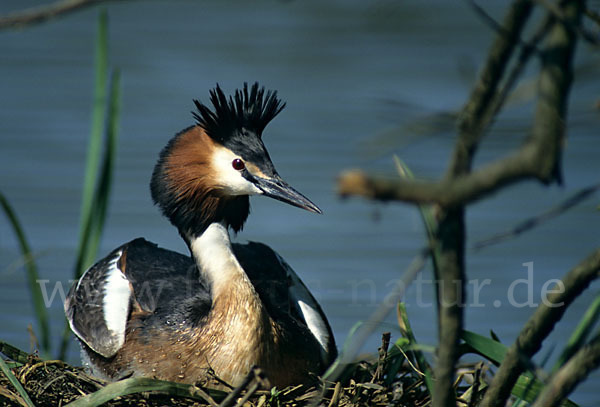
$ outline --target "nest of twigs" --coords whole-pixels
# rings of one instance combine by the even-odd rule
[[[0,375],[0,405],[15,406],[28,406],[27,396],[35,406],[92,406],[96,405],[117,406],[252,406],[361,406],[405,406],[418,407],[430,405],[430,398],[423,375],[406,360],[402,361],[397,358],[406,356],[388,354],[387,349],[379,349],[379,355],[349,365],[342,376],[335,382],[322,381],[312,386],[299,385],[281,389],[268,388],[268,380],[258,368],[254,369],[239,387],[228,391],[213,390],[194,385],[166,382],[144,378],[129,378],[112,384],[88,375],[81,367],[73,367],[60,360],[43,361],[34,355],[25,354],[9,345],[0,343],[0,351],[9,358],[3,361],[14,377],[12,383],[8,374]],[[21,384],[22,390],[17,389],[14,378]]]

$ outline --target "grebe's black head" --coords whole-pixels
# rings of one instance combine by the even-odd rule
[[[317,206],[282,180],[276,170],[262,141],[262,134],[266,126],[286,106],[278,99],[275,91],[266,91],[256,83],[249,90],[246,83],[242,90],[236,90],[234,97],[227,98],[219,86],[210,92],[212,109],[195,100],[197,111],[193,113],[198,125],[187,128],[172,138],[161,153],[152,175],[151,192],[154,201],[183,235],[199,235],[213,222],[224,222],[236,232],[241,229],[249,213],[249,195],[264,195],[316,213],[322,213]]]

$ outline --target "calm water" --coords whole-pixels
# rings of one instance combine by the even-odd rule
[[[425,241],[417,210],[410,206],[372,204],[359,199],[340,201],[334,193],[336,175],[343,169],[359,166],[378,173],[393,174],[392,152],[398,154],[421,177],[437,177],[444,171],[454,138],[451,122],[434,120],[434,114],[458,110],[468,94],[473,76],[493,35],[462,2],[400,2],[391,0],[364,2],[229,2],[207,1],[136,2],[109,5],[111,63],[122,71],[122,118],[114,195],[100,253],[140,235],[174,250],[186,250],[176,232],[151,204],[147,185],[158,151],[175,132],[191,124],[192,98],[207,100],[208,91],[217,81],[229,92],[247,82],[257,81],[278,91],[289,107],[266,129],[265,142],[281,175],[325,210],[321,217],[267,199],[253,198],[253,214],[238,239],[264,241],[281,253],[303,278],[323,305],[341,346],[354,322],[367,318]],[[24,31],[0,32],[0,188],[16,208],[30,240],[48,292],[53,331],[57,336],[63,325],[61,287],[68,287],[78,233],[79,204],[91,108],[93,49],[98,9],[92,9]],[[534,310],[528,304],[539,302],[544,283],[562,274],[600,244],[600,221],[596,197],[521,237],[469,255],[469,288],[480,286],[479,301],[467,308],[467,328],[486,335],[492,328],[507,345]],[[571,95],[569,137],[564,163],[565,186],[546,188],[532,182],[520,184],[470,208],[468,215],[469,244],[552,207],[574,191],[598,181],[598,133],[600,113],[593,108],[600,95],[599,56],[584,45],[578,48],[578,76]],[[3,217],[0,221],[0,337],[29,350],[28,324],[34,321],[16,240]],[[530,123],[532,102],[527,100],[511,105],[483,145],[477,164],[502,155],[519,144]],[[428,270],[407,294],[410,316],[419,340],[430,345],[437,341]],[[600,286],[596,284],[570,308],[539,356],[555,358]],[[584,406],[598,405],[598,372],[572,398]],[[398,336],[393,314],[364,349],[374,352],[384,329]],[[1,13],[37,3],[5,0],[0,6]],[[533,262],[531,279],[508,288],[518,279],[529,279],[527,263]],[[489,9],[499,19],[502,1]],[[70,360],[78,360],[76,346],[71,346]]]

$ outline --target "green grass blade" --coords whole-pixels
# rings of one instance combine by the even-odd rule
[[[337,378],[340,372],[344,369],[346,365],[352,362],[345,357],[348,352],[347,350],[350,346],[352,340],[363,324],[363,321],[358,321],[352,326],[344,343],[337,357],[322,376],[323,380],[332,380],[332,378]]]
[[[556,362],[552,370],[553,374],[561,367],[583,346],[591,331],[600,317],[600,295],[597,295],[590,306],[588,308],[581,319],[575,330],[569,339],[563,351]]]
[[[438,223],[435,216],[433,208],[431,205],[418,205],[421,218],[425,227],[429,245],[431,248],[431,253],[432,265],[435,279],[439,281],[440,277],[439,267],[441,255],[439,249],[435,243],[435,233],[438,227]],[[403,178],[414,180],[414,175],[408,166],[398,157],[395,154],[393,157],[397,172]],[[436,297],[440,296],[437,290],[439,285],[435,284],[436,292]]]
[[[515,385],[511,391],[512,394],[522,400],[528,403],[532,403],[537,397],[543,389],[544,385],[541,381],[535,379],[529,374],[523,374],[525,375],[520,375]],[[578,405],[570,400],[566,399],[557,406],[564,407],[578,407]]]
[[[108,59],[108,24],[106,11],[102,11],[99,17],[97,38],[95,50],[95,72],[92,122],[86,159],[86,164],[82,197],[80,220],[79,245],[77,250],[78,256],[75,273],[77,279],[86,267],[94,260],[87,248],[87,237],[90,231],[90,220],[93,211],[94,193],[98,177],[100,157],[102,152],[102,139],[106,117],[107,103]]]
[[[435,239],[435,232],[437,229],[438,225],[431,205],[419,205],[419,209],[422,220],[426,230],[429,243],[432,244]],[[406,164],[398,157],[394,155],[394,160],[397,171],[400,177],[412,180],[414,176],[412,172]],[[438,257],[436,252],[434,252],[432,258],[435,273],[438,274]]]
[[[485,357],[489,360],[497,364],[502,363],[508,349],[508,347],[494,340],[472,332],[464,330],[462,334],[462,338],[465,342],[468,345],[479,354]],[[544,386],[542,382],[534,378],[530,372],[520,375],[515,386],[511,389],[511,393],[518,398],[530,403],[534,401]],[[578,406],[570,400],[566,400],[559,405],[562,407],[573,407]]]
[[[400,329],[402,334],[408,341],[408,347],[412,349],[410,352],[414,355],[418,368],[421,372],[425,374],[425,382],[430,395],[433,394],[433,376],[430,365],[428,363],[422,351],[415,348],[417,341],[413,331],[412,330],[406,309],[405,304],[401,302],[398,305],[398,313]],[[388,376],[389,384],[391,384],[391,380],[395,377],[396,372],[390,372],[390,375]]]
[[[433,242],[434,238],[435,231],[437,228],[437,222],[433,213],[432,207],[429,205],[419,205],[420,214],[423,222],[426,229],[428,239],[430,243]],[[395,154],[393,157],[396,169],[401,178],[405,178],[410,180],[414,179],[414,175],[408,166],[398,157]],[[437,264],[434,256],[434,266],[437,271]]]
[[[21,364],[27,363],[30,359],[30,354],[4,341],[0,340],[0,352],[8,357],[8,358]]]
[[[207,390],[208,394],[196,387],[188,384],[163,381],[146,378],[131,378],[112,383],[97,391],[81,398],[67,405],[66,407],[95,407],[107,402],[117,397],[135,393],[150,391],[158,391],[175,396],[182,396],[204,401],[210,404],[214,403],[213,399],[220,400],[225,397],[225,393],[217,390]]]
[[[93,261],[96,256],[105,224],[112,184],[117,150],[117,133],[119,120],[120,106],[120,75],[118,70],[115,70],[111,76],[110,90],[108,104],[108,116],[106,122],[106,130],[102,165],[96,191],[95,191],[90,221],[89,234],[88,241],[86,246],[89,258],[85,260]]]
[[[5,362],[8,368],[10,369],[17,368],[23,366],[23,364],[18,362],[6,360]]]
[[[108,48],[107,43],[107,19],[106,12],[102,12],[99,17],[98,30],[98,38],[96,42],[96,74],[94,90],[94,103],[91,129],[82,200],[80,234],[74,271],[74,278],[77,279],[92,263],[96,257],[107,214],[116,158],[117,137],[120,113],[120,75],[118,69],[112,72],[107,95]],[[60,360],[65,357],[70,335],[70,328],[65,324],[59,354]]]
[[[15,388],[20,395],[28,406],[32,407],[36,406],[34,404],[21,384],[13,374],[7,365],[3,358],[0,357],[0,369],[5,375],[9,381]]]
[[[50,334],[47,310],[44,301],[40,285],[38,283],[39,279],[39,275],[37,266],[23,228],[14,210],[4,195],[0,191],[0,205],[5,213],[17,238],[22,255],[25,261],[26,276],[30,293],[39,330],[42,350],[45,355],[50,351]]]
[[[428,242],[431,248],[431,253],[432,265],[435,278],[439,279],[439,259],[440,257],[439,250],[434,243],[435,241],[435,232],[438,226],[434,214],[433,209],[431,205],[418,205],[420,215],[426,231]],[[430,395],[433,395],[433,376],[430,368],[422,352],[416,352],[417,362],[421,371],[425,373],[426,383]],[[414,179],[414,175],[410,169],[398,156],[394,155],[393,157],[396,169],[400,177],[408,179]],[[406,315],[406,309],[401,310],[398,311],[404,311],[400,314],[404,318]],[[405,319],[406,326],[411,327],[408,323],[408,318]],[[413,336],[413,344],[417,343]],[[411,335],[413,331],[409,329]]]
[[[463,330],[461,337],[468,345],[480,354],[496,364],[500,364],[504,358],[508,349],[505,345],[490,338],[488,338],[470,331]]]

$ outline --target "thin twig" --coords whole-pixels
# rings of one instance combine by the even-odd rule
[[[403,355],[404,359],[412,370],[420,376],[425,378],[426,374],[426,373],[422,371],[416,366],[411,362],[411,358],[404,351],[400,346],[394,345],[399,352]]]
[[[12,29],[17,28],[21,28],[42,23],[51,19],[61,17],[76,11],[102,3],[106,3],[114,1],[126,1],[124,0],[60,0],[51,4],[30,8],[5,15],[0,17],[0,30]]]
[[[480,362],[476,365],[475,370],[473,384],[471,388],[472,393],[470,398],[468,401],[468,407],[474,407],[479,395],[479,391],[481,383],[481,377],[484,366],[483,362]]]
[[[430,249],[427,247],[420,250],[401,277],[396,283],[393,288],[386,296],[378,307],[366,322],[361,325],[349,339],[347,344],[344,346],[337,359],[323,376],[323,379],[327,381],[336,381],[349,363],[353,362],[362,347],[366,341],[396,305],[405,293],[407,288],[412,282],[425,265],[427,257],[430,255]]]
[[[212,397],[205,391],[201,388],[194,385],[195,386],[190,386],[189,390],[191,395],[197,396],[203,399],[209,406],[214,407],[218,407],[218,405]]]
[[[499,92],[493,103],[493,110],[495,115],[498,114],[506,101],[510,93],[514,88],[519,78],[523,72],[531,56],[535,54],[541,56],[537,46],[547,34],[552,25],[553,19],[548,15],[542,22],[530,40],[522,46],[516,63],[511,70],[502,88]]]
[[[506,28],[500,23],[493,18],[489,13],[474,0],[465,0],[471,7],[477,15],[478,15],[482,18],[483,22],[490,26],[493,31],[502,36],[506,38],[513,38],[513,32]],[[519,38],[516,38],[516,43],[520,44],[523,47],[527,47],[531,45]]]
[[[341,392],[342,394],[342,389],[341,382],[336,382],[335,389],[334,387],[334,392],[328,405],[328,407],[337,407],[339,403]]]
[[[578,191],[552,208],[536,216],[527,219],[519,223],[515,226],[506,231],[492,235],[493,236],[480,240],[473,245],[473,249],[477,250],[491,245],[499,243],[518,236],[523,233],[532,229],[562,214],[591,196],[600,189],[600,184],[596,184],[589,187],[584,188]]]
[[[588,8],[585,11],[585,15],[590,19],[600,26],[600,14],[595,11]]]
[[[262,372],[258,367],[254,366],[241,383],[234,390],[229,393],[219,406],[220,407],[229,407],[233,406],[237,399],[245,389],[246,391],[247,389],[246,398],[241,399],[245,401],[244,402],[262,386],[266,389],[270,389],[270,385]]]
[[[383,378],[385,370],[386,361],[388,353],[388,349],[390,344],[391,332],[384,332],[382,335],[382,344],[378,351],[379,355],[376,369],[371,379],[370,383],[379,382]]]

